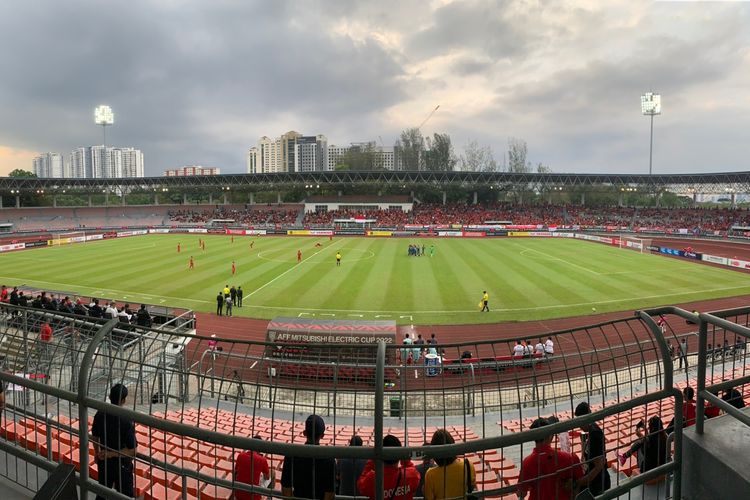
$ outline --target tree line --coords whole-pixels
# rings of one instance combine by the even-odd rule
[[[488,172],[503,171],[525,173],[537,172],[542,173],[552,172],[549,167],[540,163],[533,165],[527,160],[528,148],[525,140],[512,137],[508,139],[508,149],[501,162],[496,161],[491,146],[481,145],[476,141],[470,141],[464,148],[462,154],[456,154],[450,135],[446,133],[435,133],[431,136],[423,136],[419,128],[414,127],[403,130],[394,146],[396,169],[411,171],[473,171]],[[337,161],[336,168],[340,170],[349,170],[360,171],[385,169],[381,150],[373,143],[353,146]]]

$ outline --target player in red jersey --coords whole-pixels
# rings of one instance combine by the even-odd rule
[[[192,255],[189,260],[189,269],[194,269],[194,260]]]
[[[231,270],[232,275],[235,275],[236,273],[236,266],[234,261],[232,261]]]
[[[297,262],[300,263],[302,259],[302,255],[301,250],[298,250],[297,255]]]

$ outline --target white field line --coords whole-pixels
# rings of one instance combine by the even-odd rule
[[[711,292],[742,289],[748,289],[750,292],[750,285],[717,288],[647,296],[641,295],[635,297],[569,304],[563,304],[521,308],[493,308],[491,312],[519,312],[587,306],[592,306],[625,302],[642,299],[665,298],[707,293]],[[308,311],[332,311],[354,313],[405,314],[446,314],[469,313],[477,313],[477,309],[461,310],[423,310],[419,311],[413,310],[406,311],[394,310],[377,310],[343,309],[303,308],[292,306],[269,306],[251,305],[247,307],[253,308],[275,310]]]
[[[535,249],[519,245],[522,248],[524,248],[524,250],[520,252],[520,255],[526,255],[523,253],[528,251],[535,252],[546,257],[550,260],[563,262],[569,265],[593,274],[602,275],[602,273],[592,270],[584,266],[579,265],[566,260],[546,253]]]
[[[166,299],[178,301],[184,301],[202,303],[210,303],[214,301],[200,300],[178,297],[148,294],[140,292],[128,291],[97,287],[90,287],[72,284],[32,279],[27,279],[15,277],[0,276],[0,279],[23,281],[33,284],[40,283],[57,287],[69,288],[74,291],[82,289],[84,290],[95,291],[99,290],[107,292],[112,292],[120,294],[124,296],[141,297],[148,298],[153,297],[162,299]]]
[[[323,247],[313,254],[308,257],[304,259],[300,262],[295,264],[290,268],[286,271],[283,272],[247,295],[245,296],[249,297],[255,294],[284,276],[295,269],[299,266],[307,262],[318,254],[324,250],[329,248]],[[294,308],[283,308],[286,309],[296,309]],[[252,307],[258,307],[256,306],[249,306]]]

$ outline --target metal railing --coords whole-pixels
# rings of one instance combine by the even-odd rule
[[[695,320],[695,315],[669,307],[655,311],[638,312],[634,317],[545,334],[554,341],[555,355],[540,357],[536,363],[512,358],[513,339],[450,343],[432,346],[439,354],[439,364],[424,364],[424,346],[408,346],[419,351],[411,363],[401,363],[397,354],[405,345],[363,345],[364,356],[341,359],[341,345],[316,345],[319,361],[274,358],[268,355],[278,344],[205,337],[166,329],[136,329],[137,342],[128,342],[126,348],[112,348],[119,336],[117,320],[101,322],[55,314],[56,322],[75,321],[80,341],[56,343],[42,363],[0,374],[0,380],[10,384],[3,423],[38,422],[47,445],[33,448],[23,439],[0,439],[0,449],[48,471],[70,456],[54,456],[52,437],[64,432],[77,437],[78,446],[78,487],[111,498],[124,498],[90,479],[89,429],[91,409],[133,420],[141,434],[137,464],[180,477],[173,485],[188,496],[188,481],[279,497],[280,491],[237,483],[230,475],[207,471],[168,460],[167,436],[173,437],[178,449],[201,443],[223,449],[232,456],[245,449],[264,453],[277,462],[284,456],[374,459],[377,484],[383,485],[383,460],[403,459],[427,452],[432,457],[467,455],[490,477],[475,493],[483,497],[509,494],[516,490],[518,467],[536,438],[572,431],[599,421],[609,433],[619,435],[643,414],[675,415],[673,459],[655,469],[631,477],[615,471],[613,488],[599,498],[613,498],[666,474],[673,476],[671,496],[679,499],[681,485],[682,401],[665,335],[651,316],[661,313]],[[3,342],[17,343],[16,362],[28,361],[34,327],[51,316],[45,311],[6,307],[3,313],[14,321],[0,323]],[[327,416],[326,446],[305,446],[297,431],[305,416],[313,413]],[[115,382],[124,382],[132,389],[127,408],[105,402],[106,390]],[[457,443],[443,446],[423,446],[434,428],[450,429]],[[710,323],[744,335],[749,329],[709,315],[699,315],[701,328]],[[560,422],[538,429],[527,429],[532,419],[553,414],[561,416]],[[382,437],[389,433],[400,435],[403,448],[382,447]],[[594,412],[574,419],[573,410],[581,400],[589,402]],[[514,464],[512,468],[494,470],[489,451]],[[709,399],[701,391],[701,361],[706,365],[705,349],[697,351],[699,398]],[[365,436],[366,447],[343,446],[354,432]],[[692,334],[676,328],[666,336]],[[42,378],[31,378],[25,368],[36,370]],[[609,450],[623,446],[615,439],[608,444]],[[722,317],[740,319],[729,311]],[[262,440],[250,437],[261,432]]]

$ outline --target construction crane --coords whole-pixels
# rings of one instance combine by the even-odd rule
[[[439,109],[440,105],[438,104],[429,114],[424,120],[417,128],[417,130],[421,130],[424,125],[428,122],[438,109]]]

